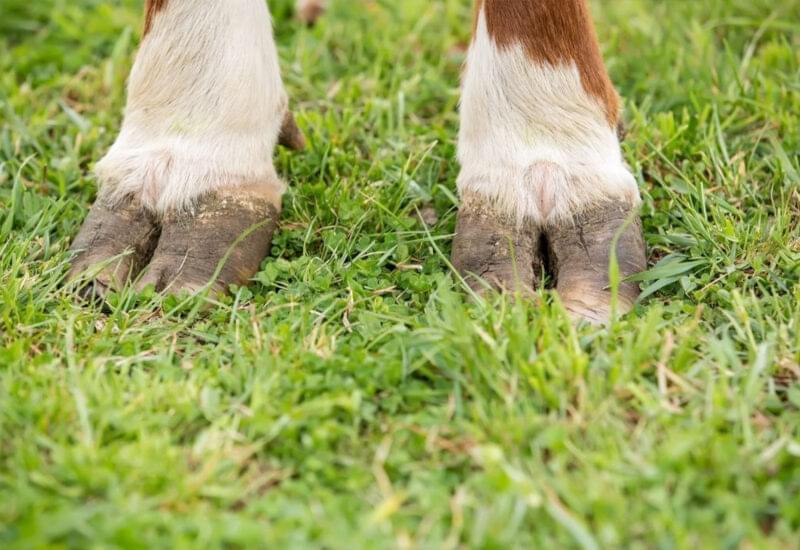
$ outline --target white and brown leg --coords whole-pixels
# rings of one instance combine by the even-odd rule
[[[476,0],[475,28],[463,82],[459,158],[462,167],[457,184],[462,199],[452,261],[468,277],[491,275],[490,282],[501,288],[516,289],[537,284],[537,271],[546,257],[564,306],[576,316],[602,323],[610,316],[612,296],[609,280],[611,246],[619,232],[617,258],[623,277],[646,269],[644,244],[636,211],[640,200],[636,183],[622,157],[617,133],[619,100],[603,64],[586,0]],[[619,309],[627,312],[640,292],[636,284],[623,283],[619,291]]]
[[[72,247],[76,254],[71,275],[75,276],[88,267],[117,257],[97,276],[91,289],[100,293],[123,284],[144,269],[142,281],[170,291],[195,290],[210,283],[222,291],[232,284],[246,284],[267,254],[280,210],[284,185],[273,167],[272,154],[278,140],[290,147],[303,147],[303,138],[289,112],[287,98],[280,75],[270,16],[264,0],[147,0],[144,37],[130,76],[124,121],[116,141],[95,169],[100,185],[99,197]]]

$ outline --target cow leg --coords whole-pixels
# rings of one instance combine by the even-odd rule
[[[144,37],[131,72],[124,121],[116,141],[95,169],[100,185],[99,197],[73,245],[75,256],[70,276],[75,277],[93,265],[106,264],[94,277],[90,289],[99,294],[118,287],[145,270],[141,281],[154,284],[158,290],[193,291],[210,284],[223,291],[231,284],[247,284],[267,253],[280,210],[284,185],[273,167],[272,154],[277,141],[299,148],[304,142],[287,108],[287,97],[281,80],[269,13],[264,0],[147,0]]]
[[[452,263],[467,275],[476,276],[492,271],[495,287],[518,288],[520,276],[523,284],[535,285],[536,268],[547,256],[557,290],[566,308],[576,316],[598,322],[608,320],[613,304],[609,278],[612,243],[617,242],[616,256],[623,278],[646,268],[644,244],[636,211],[640,200],[636,183],[622,157],[617,133],[619,100],[603,64],[586,0],[477,0],[474,32],[463,83],[459,156],[462,168],[457,183],[462,200]],[[623,283],[619,289],[619,311],[630,310],[639,292],[636,284]],[[528,238],[492,239],[492,234],[529,235],[542,234],[531,250]],[[476,228],[474,211],[478,208],[484,213],[481,224],[488,229]],[[497,266],[498,256],[509,265]]]

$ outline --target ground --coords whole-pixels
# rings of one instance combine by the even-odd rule
[[[800,529],[800,0],[594,1],[593,8],[609,69],[625,100],[627,136],[624,148],[644,196],[643,218],[652,269],[641,278],[645,294],[633,313],[605,328],[573,325],[549,290],[528,301],[472,300],[448,264],[457,201],[454,192],[459,74],[471,26],[469,0],[339,1],[314,29],[292,21],[289,0],[272,2],[285,80],[310,147],[303,153],[277,152],[278,166],[291,185],[275,247],[251,286],[210,305],[201,298],[166,298],[127,291],[111,296],[107,307],[79,303],[62,282],[69,245],[97,192],[89,170],[112,142],[124,103],[124,84],[141,31],[141,0],[3,0],[0,21],[0,544],[3,548],[268,546],[282,548],[633,547],[797,547]]]

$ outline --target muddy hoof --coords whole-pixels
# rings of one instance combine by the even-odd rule
[[[308,25],[313,25],[322,14],[324,13],[325,9],[326,0],[298,0],[296,6],[296,13],[299,20]]]
[[[456,233],[453,244],[452,259],[455,268],[460,272],[472,289],[481,294],[489,287],[497,290],[532,295],[540,277],[543,265],[540,249],[540,231],[530,223],[519,224],[512,217],[498,212],[482,198],[471,194],[464,194],[458,214]]]
[[[157,243],[159,229],[154,217],[142,208],[139,202],[131,197],[117,204],[112,204],[105,199],[99,198],[91,209],[70,249],[74,254],[67,280],[74,281],[92,269],[99,269],[96,274],[80,288],[79,293],[84,299],[102,299],[111,291],[118,290],[138,274],[147,263]]]
[[[616,251],[621,280],[646,270],[646,257],[641,222],[630,205],[622,202],[609,202],[597,206],[574,217],[572,221],[548,230],[546,235],[549,252],[550,270],[556,279],[556,288],[566,309],[576,317],[597,324],[609,322],[612,314],[612,295],[609,278],[610,254],[613,241],[617,233],[624,227],[618,241]],[[640,292],[638,283],[621,282],[618,293],[617,313],[624,314],[631,310]]]
[[[246,285],[259,268],[261,262],[268,254],[279,215],[279,200],[261,195],[239,191],[209,194],[202,198],[190,212],[173,212],[163,217],[161,235],[151,261],[138,284],[139,289],[152,285],[157,291],[175,294],[185,291],[195,293],[209,286],[214,292],[225,293],[231,284]]]

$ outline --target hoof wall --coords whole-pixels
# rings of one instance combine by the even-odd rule
[[[79,295],[85,299],[104,299],[109,292],[118,290],[132,279],[136,277],[148,261],[156,245],[159,234],[159,229],[155,219],[135,199],[128,199],[118,204],[112,204],[101,197],[92,208],[70,249],[74,254],[67,280],[77,280],[93,270],[97,270],[79,291]]]
[[[138,284],[139,289],[152,286],[159,292],[177,294],[185,291],[196,293],[209,286],[214,292],[225,293],[231,284],[246,285],[259,268],[261,262],[269,252],[273,234],[277,225],[279,212],[274,203],[264,197],[242,194],[211,194],[202,198],[191,212],[179,212],[171,213],[163,218],[160,240],[151,260]]]
[[[473,289],[482,291],[488,287],[530,295],[541,282],[540,274],[546,271],[555,282],[555,287],[567,311],[577,319],[600,325],[610,321],[615,306],[610,281],[611,249],[616,238],[616,257],[621,279],[617,294],[616,311],[623,315],[631,310],[639,293],[638,284],[623,280],[646,269],[646,256],[641,223],[633,213],[636,208],[621,201],[610,201],[585,210],[568,221],[551,227],[539,228],[529,223],[520,224],[509,216],[499,213],[482,198],[468,193],[462,200],[453,247],[452,262]]]

